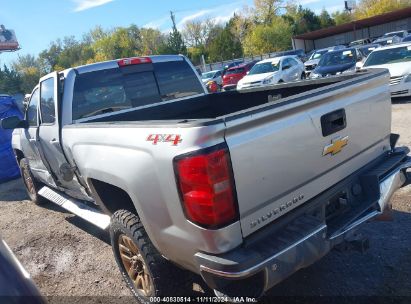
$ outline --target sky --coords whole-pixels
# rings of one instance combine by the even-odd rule
[[[8,53],[0,53],[0,65],[9,64],[20,55],[30,54],[37,55],[49,46],[51,41],[68,36],[73,36],[80,38],[91,29],[98,25],[106,29],[134,24],[140,27],[153,27],[165,32],[171,28],[170,11],[175,13],[177,25],[180,29],[185,21],[210,17],[221,23],[226,22],[237,10],[241,10],[245,5],[252,6],[253,0],[173,0],[151,0],[147,1],[135,0],[0,0],[0,24],[4,24],[7,29],[14,29],[21,48],[18,52]],[[325,7],[328,11],[333,12],[343,8],[344,0],[296,0],[296,2],[318,13]]]

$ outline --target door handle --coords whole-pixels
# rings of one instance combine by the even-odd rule
[[[58,139],[54,138],[49,141],[51,144],[58,142],[57,141],[57,140]]]
[[[322,133],[324,137],[333,134],[346,128],[347,123],[346,120],[346,114],[344,109],[340,109],[335,111],[334,111],[324,115],[321,117],[321,121]]]
[[[36,142],[38,140],[34,139],[31,139],[30,137],[29,142]]]

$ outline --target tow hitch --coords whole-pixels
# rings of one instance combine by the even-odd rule
[[[348,251],[355,251],[359,252],[363,254],[368,250],[370,246],[369,243],[369,239],[365,237],[361,234],[360,233],[356,233],[351,236],[351,237],[347,238],[341,243],[335,246],[336,250],[341,252]]]

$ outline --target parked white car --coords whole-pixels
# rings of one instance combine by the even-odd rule
[[[404,43],[380,48],[373,51],[367,58],[363,66],[363,69],[379,68],[385,68],[389,70],[391,77],[390,83],[391,95],[395,97],[411,96],[411,42]]]
[[[210,80],[216,81],[217,84],[221,86],[222,84],[222,72],[219,70],[213,70],[215,71],[206,72],[201,75],[202,82],[205,84],[207,84]]]
[[[239,81],[237,85],[237,90],[266,86],[284,82],[288,82],[297,81],[305,78],[304,65],[301,60],[294,56],[281,56],[283,57],[270,58],[256,63],[246,76]]]

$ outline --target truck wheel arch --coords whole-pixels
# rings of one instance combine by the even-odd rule
[[[13,149],[13,151],[15,155],[18,165],[19,164],[22,158],[23,159],[25,157],[22,151],[18,149]]]
[[[92,195],[103,212],[111,216],[117,211],[121,210],[125,210],[130,212],[134,214],[140,218],[145,216],[137,208],[130,196],[123,188],[101,180],[92,178],[88,178],[87,183],[92,193]],[[157,241],[154,237],[149,228],[141,218],[141,223],[144,227],[152,242],[158,251],[160,251]]]
[[[132,200],[126,191],[119,187],[114,185],[97,179],[89,178],[88,180],[88,184],[92,193],[94,198],[96,199],[96,203],[102,208],[104,212],[110,215],[114,214],[118,210],[126,210],[138,215],[138,213]]]

